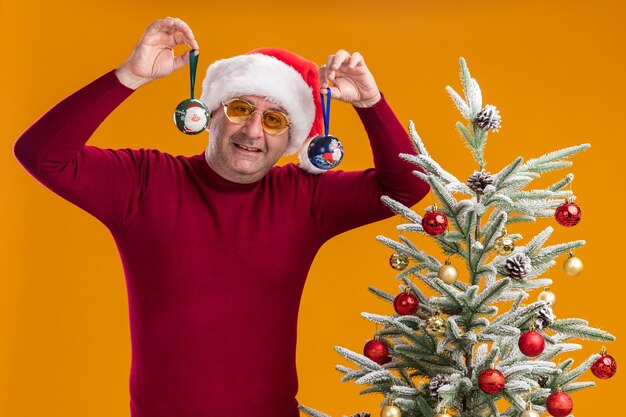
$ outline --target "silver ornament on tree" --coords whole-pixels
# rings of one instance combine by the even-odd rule
[[[514,240],[508,236],[506,228],[503,228],[499,236],[494,243],[494,248],[498,254],[498,255],[503,256],[507,256],[514,252],[515,245]]]
[[[508,276],[516,280],[522,280],[526,278],[532,267],[530,258],[526,254],[522,253],[518,253],[507,258],[505,264],[505,269]]]
[[[195,135],[200,133],[206,129],[209,123],[209,112],[205,105],[202,101],[195,99],[194,95],[196,71],[199,54],[196,54],[197,50],[192,50],[189,52],[190,80],[191,98],[182,101],[176,108],[174,114],[174,121],[177,128],[183,133],[189,135]]]
[[[344,153],[343,147],[341,143],[335,136],[329,135],[329,126],[330,110],[331,90],[327,87],[327,102],[324,106],[324,96],[321,94],[321,104],[324,122],[325,134],[317,136],[311,140],[308,146],[307,153],[309,161],[318,169],[326,170],[334,168],[339,165],[343,157]]]
[[[569,251],[568,258],[563,264],[563,269],[565,274],[572,277],[575,277],[581,274],[583,270],[583,264],[582,260],[574,256],[573,252]]]
[[[453,285],[457,281],[458,277],[458,271],[451,263],[449,258],[445,260],[445,264],[441,266],[438,272],[438,278],[445,282],[445,283],[449,285]]]

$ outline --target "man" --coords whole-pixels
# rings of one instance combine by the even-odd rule
[[[398,159],[398,153],[415,153],[410,140],[379,91],[361,56],[342,51],[330,56],[318,74],[315,64],[284,50],[264,49],[213,63],[208,69],[201,98],[211,111],[209,145],[203,153],[193,156],[174,156],[152,149],[101,149],[85,144],[100,123],[138,87],[188,65],[188,52],[175,57],[171,50],[180,43],[199,50],[190,28],[183,21],[170,17],[152,22],[126,62],[60,102],[22,134],[13,148],[19,162],[39,181],[64,198],[88,211],[107,226],[117,243],[126,276],[132,346],[130,384],[132,417],[209,417],[220,416],[297,417],[295,353],[298,305],[309,267],[322,244],[337,234],[392,215],[379,199],[384,193],[407,205],[413,205],[428,192],[428,186],[411,174],[412,167]],[[350,172],[334,171],[319,173],[303,157],[300,165],[274,166],[281,155],[306,148],[309,139],[323,131],[318,92],[326,90],[330,80],[333,98],[353,104],[368,132],[376,169]]]

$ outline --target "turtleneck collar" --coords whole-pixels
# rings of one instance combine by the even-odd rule
[[[251,183],[239,183],[231,181],[221,176],[210,167],[205,158],[205,149],[203,152],[190,158],[192,166],[196,172],[208,186],[217,190],[225,192],[245,192],[254,189],[262,180]]]

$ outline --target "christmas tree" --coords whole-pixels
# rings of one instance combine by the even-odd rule
[[[539,218],[552,218],[562,226],[573,227],[582,215],[571,190],[572,173],[544,189],[527,189],[529,185],[543,174],[571,166],[570,157],[591,147],[584,144],[555,151],[526,161],[519,157],[494,175],[485,170],[484,151],[488,133],[500,129],[501,119],[496,106],[482,104],[481,90],[461,57],[461,78],[465,99],[450,87],[445,87],[467,124],[457,122],[456,126],[479,168],[464,183],[442,168],[429,154],[411,122],[408,130],[419,154],[399,156],[420,168],[415,174],[430,185],[440,205],[431,207],[423,216],[387,197],[382,199],[391,209],[409,222],[397,227],[401,232],[416,232],[416,239],[434,238],[446,259],[445,263],[420,249],[416,243],[401,235],[398,241],[381,236],[376,238],[392,249],[391,266],[399,271],[400,293],[395,295],[370,287],[371,293],[394,305],[395,315],[363,313],[364,318],[381,326],[362,354],[337,346],[336,351],[356,365],[355,369],[338,364],[337,369],[344,374],[342,381],[368,385],[360,394],[379,393],[384,396],[381,417],[424,417],[477,416],[530,417],[546,412],[558,417],[571,415],[573,403],[570,393],[596,384],[578,380],[589,368],[599,378],[609,378],[616,372],[616,361],[603,350],[574,367],[572,359],[562,360],[557,356],[583,348],[572,340],[614,341],[616,337],[577,318],[556,319],[553,309],[557,297],[548,288],[553,281],[544,275],[556,262],[557,257],[564,255],[563,272],[574,277],[582,272],[582,261],[573,255],[574,249],[586,244],[584,240],[545,245],[554,229],[550,225],[525,243],[521,234],[506,232],[524,222],[534,222]],[[318,411],[301,405],[301,410],[314,417],[329,417]],[[530,300],[530,292],[542,288],[537,301]],[[435,295],[428,297],[419,287],[427,287]],[[454,264],[463,265],[466,273],[460,275]]]

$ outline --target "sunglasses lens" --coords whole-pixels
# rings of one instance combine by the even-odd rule
[[[266,131],[271,134],[278,134],[283,132],[287,128],[289,123],[287,117],[283,113],[279,112],[272,112],[270,111],[263,114],[263,125]]]
[[[227,117],[231,122],[241,124],[246,122],[251,118],[255,111],[255,109],[253,105],[243,100],[236,99],[224,104]],[[289,125],[289,121],[286,115],[279,111],[264,111],[262,117],[262,121],[263,129],[268,133],[272,135],[276,135],[285,131]]]
[[[226,109],[226,115],[232,122],[237,123],[243,123],[247,121],[251,117],[253,113],[253,109],[251,105],[245,101],[239,100],[234,100],[227,104]]]

